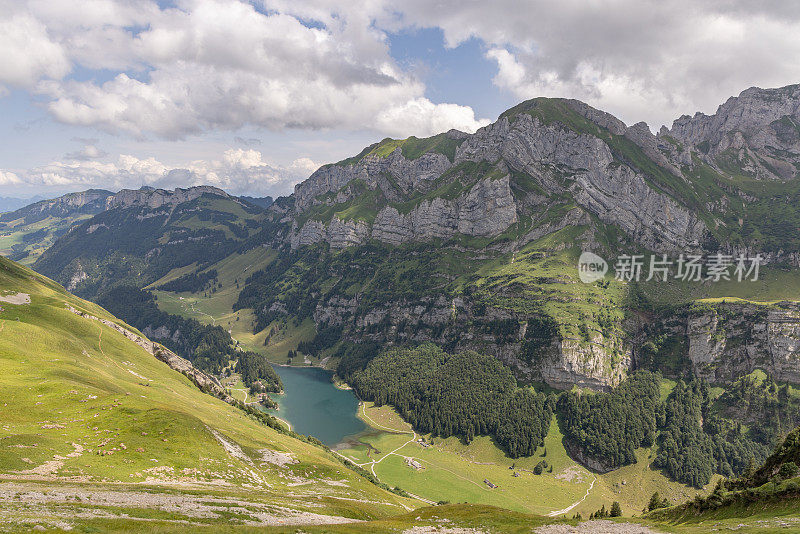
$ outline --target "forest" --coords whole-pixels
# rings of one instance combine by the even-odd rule
[[[713,411],[708,383],[701,380],[695,380],[687,384],[679,381],[662,407],[659,425],[662,429],[659,439],[659,451],[654,463],[656,467],[663,468],[671,478],[699,488],[707,484],[715,473],[728,477],[739,475],[750,466],[762,463],[772,449],[769,442],[761,443],[744,431],[740,423],[725,419]]]
[[[606,471],[636,462],[636,448],[657,446],[653,465],[675,480],[700,488],[708,484],[715,473],[728,477],[737,476],[765,459],[780,432],[768,422],[766,431],[757,424],[750,431],[725,414],[727,403],[749,399],[747,409],[762,413],[763,407],[773,407],[786,418],[797,414],[788,389],[768,379],[754,382],[746,377],[733,384],[714,402],[706,381],[677,382],[665,400],[661,400],[661,374],[642,370],[633,373],[616,388],[607,392],[572,391],[550,394],[519,386],[509,368],[493,357],[469,351],[452,354],[429,342],[415,348],[403,347],[391,348],[382,352],[377,344],[342,343],[334,353],[340,360],[337,373],[350,383],[361,398],[392,406],[419,431],[437,436],[458,436],[468,443],[478,435],[489,435],[511,458],[535,454],[547,434],[553,414],[557,414],[567,448],[572,456],[594,469]]]
[[[173,292],[189,292],[196,293],[205,289],[209,284],[213,285],[219,275],[216,269],[211,269],[204,272],[196,272],[188,273],[175,279],[161,285],[156,289]]]
[[[415,348],[392,348],[368,362],[363,370],[352,372],[350,382],[360,397],[380,405],[390,404],[418,430],[443,437],[458,436],[468,442],[478,435],[490,435],[512,457],[531,456],[542,443],[549,428],[553,413],[553,398],[529,388],[518,388],[511,371],[494,357],[471,352],[451,354],[432,344],[425,344]]]
[[[558,404],[561,427],[568,445],[580,450],[582,454],[600,463],[605,471],[635,462],[635,448],[651,446],[655,442],[656,424],[656,409],[659,401],[660,375],[645,371],[640,371],[627,378],[620,386],[608,393],[585,394],[570,392],[562,394]]]

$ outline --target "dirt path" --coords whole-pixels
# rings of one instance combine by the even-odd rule
[[[403,455],[397,454],[399,450],[416,441],[417,436],[413,429],[410,432],[384,426],[377,423],[366,414],[366,403],[362,403],[362,412],[363,416],[372,426],[389,431],[394,433],[409,434],[413,436],[410,440],[386,454],[378,460],[359,464],[360,463],[352,462],[361,467],[369,466],[370,470],[375,477],[379,478],[375,472],[374,466],[382,461],[389,456],[394,455],[404,457]],[[493,491],[483,484],[466,477],[452,470],[425,459],[419,458],[414,458],[420,462],[449,473],[485,491]],[[423,502],[433,505],[437,502],[409,493],[413,497]],[[507,497],[516,502],[527,509],[528,507],[522,502],[508,495]],[[584,500],[582,500],[572,505],[569,510]]]
[[[383,429],[394,433],[405,434],[411,434],[412,438],[392,451],[388,453],[378,460],[374,460],[364,463],[356,463],[349,459],[347,460],[358,466],[362,467],[369,465],[371,473],[379,479],[373,467],[391,455],[403,456],[396,453],[401,449],[416,440],[417,436],[414,430],[405,431],[387,427],[377,423],[368,416],[366,412],[366,403],[362,402],[362,413],[364,418],[372,425],[377,428]],[[436,502],[422,497],[409,492],[405,492],[410,496],[415,499],[430,505],[435,505]],[[343,458],[348,459],[337,452],[333,451],[334,453]],[[409,508],[401,504],[404,508]]]
[[[249,393],[248,394],[249,390],[245,388],[228,388],[232,391],[243,391],[245,395],[243,402],[244,404],[249,405],[255,405],[260,404],[260,401],[253,401],[249,402],[247,401]]]
[[[369,462],[361,464],[355,464],[362,468],[368,464],[373,475],[377,477],[377,475],[374,470],[374,466],[382,461],[389,456],[397,453],[401,449],[412,442],[416,441],[417,437],[415,431],[404,431],[386,427],[377,423],[368,416],[366,412],[366,403],[362,403],[362,411],[364,418],[368,420],[374,427],[379,428],[400,434],[411,434],[412,438],[400,446],[386,454],[378,460],[373,460]]]
[[[554,517],[566,514],[584,501],[589,496],[590,492],[593,488],[593,486],[597,479],[597,477],[593,475],[593,479],[589,487],[586,491],[585,495],[580,500],[561,510],[552,511],[547,514],[548,517]]]
[[[99,325],[98,343],[98,347],[100,354],[112,363],[117,367],[122,370],[126,371],[128,370],[120,365],[112,358],[107,355],[104,351],[102,347],[102,339],[103,325],[101,322]]]
[[[216,319],[211,315],[195,308],[195,303],[191,303],[191,308],[193,312],[210,317],[212,320],[212,325],[216,325]]]

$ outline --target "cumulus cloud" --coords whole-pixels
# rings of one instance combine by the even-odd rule
[[[14,185],[22,183],[19,177],[13,172],[5,171],[0,170],[0,186],[9,185]]]
[[[66,53],[61,45],[51,40],[44,24],[27,13],[14,11],[12,2],[0,2],[0,9],[4,14],[0,19],[0,58],[0,84],[16,87],[30,87],[43,78],[62,78],[72,69]]]
[[[476,119],[470,107],[431,103],[424,95],[425,85],[398,66],[389,54],[385,31],[373,25],[372,10],[343,12],[332,6],[315,12],[313,24],[302,20],[293,4],[267,3],[260,9],[242,0],[179,0],[176,7],[162,7],[151,1],[94,0],[76,10],[59,3],[30,0],[16,17],[26,22],[26,29],[4,37],[10,52],[20,51],[33,40],[47,52],[37,64],[26,59],[23,66],[0,69],[0,80],[26,85],[48,99],[45,106],[58,121],[141,137],[152,134],[173,140],[215,129],[232,130],[251,125],[273,129],[376,129],[394,136],[427,135],[452,127],[473,131],[487,121]],[[73,64],[117,73],[102,82],[64,77]]]
[[[645,120],[655,128],[685,113],[712,112],[729,97],[751,86],[776,87],[800,82],[800,4],[789,2],[755,2],[744,0],[716,0],[702,3],[691,0],[619,0],[611,3],[580,0],[499,0],[489,3],[448,0],[433,3],[416,0],[406,0],[400,9],[405,25],[441,28],[449,47],[476,37],[487,45],[486,56],[497,63],[498,71],[493,83],[520,99],[542,96],[559,96],[581,99],[615,114],[629,123]]]
[[[234,194],[279,196],[291,192],[294,183],[306,177],[319,166],[308,158],[299,158],[287,166],[274,165],[263,160],[261,153],[255,150],[228,149],[217,160],[196,160],[180,166],[169,166],[152,157],[143,158],[122,154],[114,161],[103,162],[90,159],[72,159],[68,161],[57,161],[22,172],[0,171],[0,185],[14,185],[25,184],[42,188],[59,187],[77,189],[95,187],[115,190],[145,185],[164,188],[185,187],[197,185],[214,185]]]
[[[104,157],[108,154],[93,144],[86,144],[84,147],[77,151],[69,153],[65,156],[67,159],[78,160],[90,160]]]
[[[617,0],[611,3],[580,0],[498,0],[494,2],[372,0],[358,3],[333,0],[180,0],[164,5],[152,0],[89,0],[76,9],[69,2],[0,0],[0,97],[11,87],[27,88],[58,121],[144,138],[180,139],[219,130],[302,129],[372,130],[395,137],[429,135],[452,128],[471,131],[489,122],[467,106],[429,100],[424,82],[391,57],[389,46],[390,33],[412,28],[439,28],[450,48],[473,38],[483,43],[485,57],[497,64],[494,85],[520,100],[542,95],[577,98],[611,112],[630,124],[645,119],[653,128],[696,110],[711,112],[728,97],[752,85],[775,87],[800,81],[800,4],[793,2],[756,2],[745,0]],[[252,165],[272,178],[291,171],[291,166]],[[197,174],[188,167],[168,170],[174,180],[189,180]],[[88,162],[102,159],[85,148],[71,159]],[[256,140],[239,137],[235,143],[244,150],[258,147]],[[207,177],[225,180],[212,169],[207,169]]]

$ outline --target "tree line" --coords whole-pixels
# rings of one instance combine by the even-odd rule
[[[350,373],[351,383],[358,395],[379,405],[390,404],[419,431],[443,437],[458,436],[468,442],[478,435],[490,435],[511,457],[530,456],[541,446],[549,429],[553,413],[553,398],[530,388],[518,388],[510,369],[493,357],[468,351],[450,355],[434,344],[425,344],[415,348],[393,348],[370,360],[364,368]]]

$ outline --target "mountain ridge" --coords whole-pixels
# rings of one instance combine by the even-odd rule
[[[753,194],[735,184],[741,175],[751,180],[780,177],[758,171],[765,165],[774,167],[773,147],[763,140],[756,147],[760,168],[740,165],[748,149],[734,162],[715,159],[714,154],[726,152],[720,144],[711,156],[702,151],[704,141],[686,134],[688,121],[705,122],[719,119],[731,129],[746,123],[751,130],[773,131],[775,117],[797,112],[797,86],[770,90],[749,89],[725,103],[715,115],[677,118],[672,128],[653,135],[643,122],[629,127],[611,115],[575,100],[538,98],[526,101],[502,113],[496,122],[470,134],[450,132],[425,139],[384,140],[366,148],[359,156],[324,166],[295,187],[295,226],[289,239],[296,246],[325,241],[337,248],[362,243],[371,238],[392,244],[461,234],[499,236],[519,219],[489,208],[465,218],[456,200],[467,201],[468,192],[482,199],[478,190],[455,186],[447,173],[458,174],[458,165],[467,161],[497,163],[495,172],[514,181],[514,172],[523,173],[550,198],[555,194],[569,194],[582,211],[623,229],[634,241],[654,251],[697,250],[718,241],[733,253],[758,245],[753,238],[743,239],[737,223],[747,210],[740,203]],[[767,261],[798,263],[797,247],[793,242],[791,250],[765,250]],[[791,135],[781,146],[787,162],[794,162],[800,147]],[[437,205],[421,205],[437,180],[451,188],[440,192]],[[753,101],[773,103],[770,113],[760,119]],[[495,190],[492,198],[509,200],[513,186]],[[408,215],[396,205],[398,201],[415,203]],[[746,119],[728,120],[734,113],[727,108],[749,113]],[[515,198],[515,211],[525,213],[526,207]],[[695,144],[684,148],[679,140],[686,138]],[[559,183],[559,172],[574,183]],[[419,150],[413,153],[406,149],[409,141]],[[482,225],[468,224],[477,216]],[[447,151],[440,148],[443,141],[450,143]],[[523,180],[517,180],[518,189],[524,190]],[[378,198],[363,197],[370,192]]]

